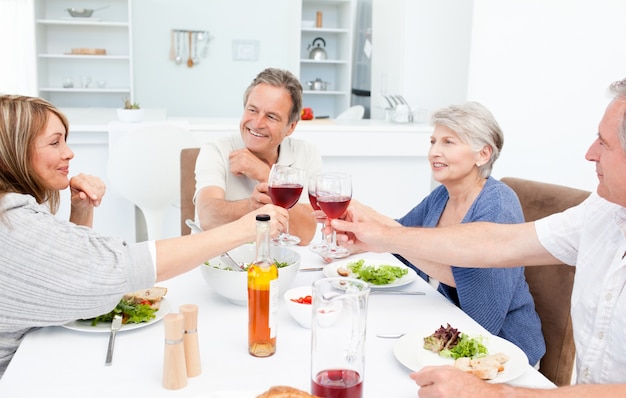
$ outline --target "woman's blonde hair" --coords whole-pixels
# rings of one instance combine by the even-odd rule
[[[69,128],[68,120],[58,109],[48,102],[40,98],[15,95],[1,95],[0,100],[0,197],[10,192],[30,195],[34,197],[38,203],[48,203],[51,212],[54,213],[58,210],[60,199],[59,191],[51,188],[35,173],[32,163],[35,139],[46,127],[51,114],[58,116],[65,128],[65,138],[67,139]]]

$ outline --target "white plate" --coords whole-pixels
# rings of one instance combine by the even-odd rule
[[[102,332],[109,333],[111,329],[111,325],[110,322],[99,322],[94,326],[91,325],[91,321],[76,320],[67,323],[62,327],[72,330],[84,332],[96,332],[94,333]],[[120,332],[131,330],[139,328],[145,327],[161,320],[164,316],[170,312],[170,306],[166,299],[162,299],[160,302],[160,307],[155,313],[155,318],[147,322],[126,324],[122,325]]]
[[[408,333],[399,339],[394,346],[394,355],[398,361],[411,370],[416,371],[425,366],[453,365],[454,359],[441,357],[436,353],[430,351],[423,348],[423,338],[430,335],[438,327],[434,327],[428,332],[416,332]],[[485,346],[487,347],[489,354],[504,353],[510,357],[505,366],[504,370],[498,374],[497,378],[487,381],[493,383],[503,383],[514,379],[522,375],[528,369],[528,359],[524,352],[518,347],[512,343],[497,336],[468,332],[469,336],[476,336],[480,335],[485,336]]]
[[[412,282],[417,278],[417,274],[411,269],[403,264],[391,264],[387,263],[381,264],[377,264],[365,261],[365,265],[390,265],[397,266],[402,268],[406,268],[410,271],[407,274],[391,283],[384,285],[379,285],[369,284],[371,289],[382,289],[393,288],[403,286]],[[361,259],[354,260],[346,260],[339,262],[329,264],[325,266],[323,270],[323,274],[327,277],[341,277],[337,272],[338,267],[343,267],[349,270],[347,266],[348,264],[353,263]]]

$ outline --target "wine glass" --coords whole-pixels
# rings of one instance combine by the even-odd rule
[[[352,193],[352,187],[350,175],[343,173],[324,173],[317,176],[316,181],[316,190],[317,202],[321,209],[327,216],[329,223],[333,219],[338,218],[344,214],[350,204]],[[336,232],[332,230],[326,254],[330,258],[343,258],[351,254],[349,250],[336,244]]]
[[[309,246],[312,251],[321,255],[322,255],[327,251],[328,247],[327,239],[325,231],[326,216],[320,216],[316,217],[316,221],[321,225],[321,231],[322,237],[321,242],[317,243],[313,243]],[[308,181],[308,194],[309,200],[311,205],[314,210],[321,210],[320,206],[318,205],[316,193],[316,181],[317,175],[311,176]]]
[[[274,164],[271,169],[268,181],[268,194],[274,204],[284,208],[289,209],[297,203],[303,190],[304,174],[304,170],[288,166]],[[274,243],[280,245],[296,245],[300,242],[300,238],[289,234],[289,228],[287,223],[286,231],[282,232],[278,237],[273,240]]]

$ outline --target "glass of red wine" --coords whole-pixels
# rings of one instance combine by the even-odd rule
[[[288,166],[274,164],[271,169],[268,181],[268,194],[275,205],[288,209],[294,206],[298,201],[302,193],[304,180],[304,170]],[[273,240],[275,244],[288,246],[300,244],[300,238],[289,234],[289,229],[287,224],[286,230],[281,233],[278,237]]]
[[[316,190],[317,202],[322,211],[326,214],[329,222],[342,216],[347,209],[350,203],[352,195],[352,185],[350,175],[345,173],[321,173],[316,178]],[[350,253],[348,249],[341,247],[336,244],[336,232],[332,230],[326,253],[326,257],[335,259],[347,257]]]
[[[321,242],[315,243],[311,243],[309,247],[314,252],[322,255],[327,251],[328,247],[327,238],[325,232],[326,216],[322,216],[320,217],[316,217],[316,221],[321,225]],[[308,181],[308,194],[309,200],[313,210],[322,210],[319,206],[317,201],[316,190],[316,181],[317,175],[311,176]]]

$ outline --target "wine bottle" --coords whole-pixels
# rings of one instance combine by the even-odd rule
[[[270,254],[270,235],[269,214],[256,215],[256,228],[257,232],[256,245],[256,257],[253,263],[248,268],[248,312],[249,316],[248,333],[248,349],[250,354],[257,357],[267,357],[273,355],[276,349],[276,335],[278,303],[278,270]]]

